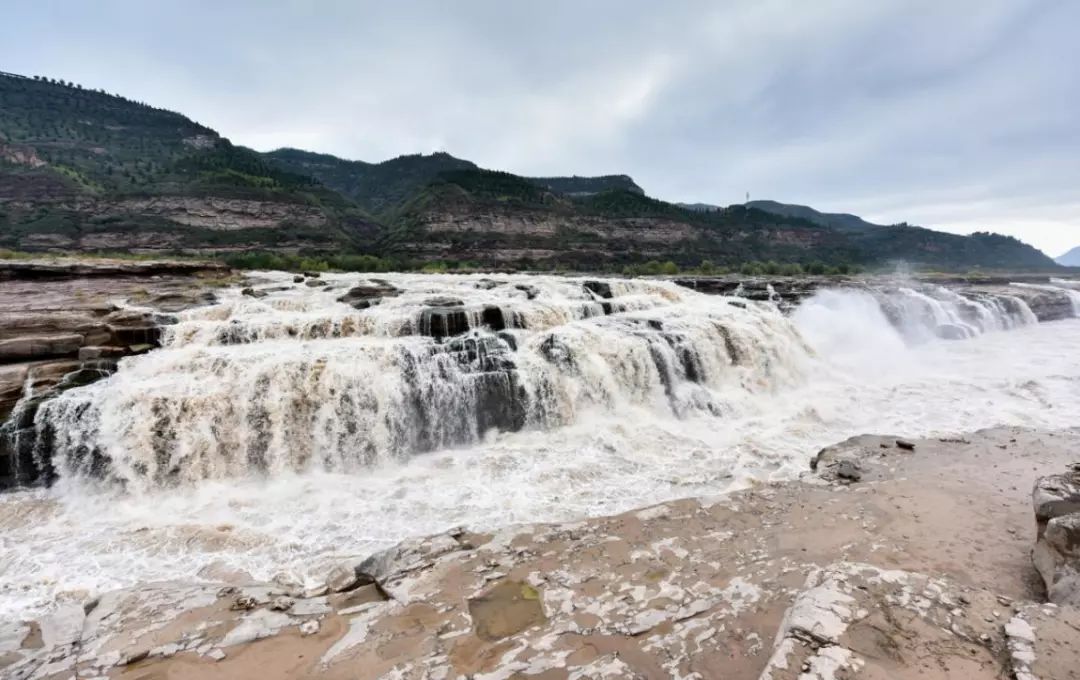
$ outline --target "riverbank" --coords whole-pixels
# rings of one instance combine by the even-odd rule
[[[221,574],[216,583],[149,583],[72,605],[43,620],[6,625],[0,644],[6,677],[79,677],[260,678],[565,678],[796,678],[864,677],[869,678],[1074,678],[1080,661],[1074,642],[1080,622],[1076,610],[1040,604],[1046,595],[1029,556],[1036,536],[1030,489],[1037,478],[1063,471],[1080,446],[1080,430],[1052,432],[1002,428],[948,438],[901,441],[896,437],[861,437],[830,448],[817,457],[817,470],[798,481],[760,485],[723,497],[679,500],[621,514],[569,523],[512,526],[492,533],[474,533],[465,528],[411,542],[331,572],[327,588],[303,590],[295,583],[250,583],[242,573]]]

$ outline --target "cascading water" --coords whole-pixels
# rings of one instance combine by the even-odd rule
[[[1051,279],[1050,285],[1023,283],[1012,284],[1017,287],[1041,291],[1057,295],[1064,295],[1068,300],[1075,318],[1080,318],[1080,282],[1075,280]]]
[[[35,422],[41,454],[63,478],[106,478],[140,491],[215,478],[316,469],[350,472],[406,458],[415,453],[477,442],[487,431],[546,430],[576,422],[585,410],[613,412],[633,403],[681,417],[697,411],[721,415],[734,395],[791,384],[808,353],[791,325],[770,306],[701,295],[665,283],[605,282],[525,278],[504,280],[400,276],[379,303],[359,311],[337,300],[348,287],[345,277],[321,288],[281,286],[271,279],[261,299],[235,294],[220,305],[187,313],[166,335],[162,350],[126,360],[113,378],[63,395],[40,407]]]
[[[1019,296],[1004,294],[975,294],[963,295],[941,286],[924,286],[918,289],[906,286],[886,287],[871,290],[889,320],[910,342],[924,342],[934,339],[969,339],[987,332],[1007,330],[1038,323],[1038,319],[1027,304]]]
[[[211,578],[214,569],[245,570],[258,580],[286,571],[315,584],[332,565],[410,537],[461,524],[481,531],[516,522],[552,521],[621,511],[679,497],[718,494],[754,480],[787,479],[801,473],[817,448],[866,431],[927,436],[1001,425],[1059,428],[1080,423],[1080,353],[1061,350],[1080,345],[1080,321],[1035,324],[1024,289],[973,292],[902,286],[818,291],[786,318],[769,304],[701,294],[660,281],[597,281],[556,277],[387,275],[385,282],[344,275],[323,276],[326,286],[293,285],[291,276],[267,273],[249,294],[224,290],[220,304],[182,313],[157,351],[121,360],[118,372],[103,381],[68,391],[39,407],[33,425],[40,462],[54,464],[59,475],[52,486],[0,494],[0,620],[15,620],[56,601],[149,580]],[[941,342],[945,322],[968,328],[963,342]]]

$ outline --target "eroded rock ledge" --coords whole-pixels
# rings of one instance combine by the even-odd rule
[[[814,460],[817,471],[801,481],[760,486],[720,498],[679,500],[619,515],[571,523],[517,526],[486,535],[459,529],[402,544],[358,563],[340,565],[321,586],[306,588],[283,577],[274,583],[249,583],[236,574],[226,583],[158,583],[105,594],[90,602],[69,603],[39,621],[0,625],[0,673],[6,678],[112,677],[226,678],[760,678],[770,680],[844,678],[1074,679],[1080,671],[1080,614],[1069,605],[1043,604],[1045,592],[1029,557],[1036,532],[1029,490],[1036,478],[1064,469],[1080,443],[1080,430],[1053,433],[998,428],[948,440],[899,440],[895,437],[860,437],[825,450]]]
[[[0,489],[48,480],[52,470],[48,460],[36,460],[32,451],[34,439],[29,432],[39,405],[67,388],[82,386],[112,374],[123,357],[147,352],[160,344],[162,329],[176,320],[172,313],[216,302],[215,287],[233,282],[228,268],[216,263],[181,260],[126,261],[58,258],[37,260],[0,260]]]

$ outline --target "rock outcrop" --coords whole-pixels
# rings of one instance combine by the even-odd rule
[[[57,260],[0,261],[0,280],[4,281],[0,302],[0,489],[45,480],[52,474],[48,460],[34,455],[36,437],[33,426],[35,414],[42,403],[69,388],[84,385],[112,374],[123,357],[149,351],[160,344],[162,329],[175,321],[172,313],[213,302],[216,298],[207,285],[228,275],[229,269],[214,263],[173,261]]]
[[[366,309],[379,303],[384,297],[394,297],[400,294],[399,290],[387,282],[377,279],[373,279],[366,284],[355,286],[337,300],[359,310]]]
[[[1056,604],[1069,605],[1080,608],[1080,464],[1073,464],[1068,472],[1041,478],[1036,482],[1033,494],[1033,500],[1037,525],[1037,540],[1033,553],[1033,561],[1045,584],[1049,601]]]

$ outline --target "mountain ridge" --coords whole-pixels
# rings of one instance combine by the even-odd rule
[[[754,200],[746,203],[745,205],[764,211],[786,216],[802,218],[820,224],[840,229],[858,231],[880,227],[855,215],[846,213],[824,213],[808,206],[796,204],[787,204],[772,200]]]
[[[1080,246],[1076,246],[1054,260],[1060,265],[1070,267],[1080,267]]]
[[[959,236],[906,225],[861,228],[862,218],[773,202],[704,210],[653,199],[628,175],[527,177],[486,169],[445,153],[404,155],[374,164],[289,148],[262,153],[234,144],[217,132],[182,115],[62,81],[0,74],[0,247],[33,250],[122,250],[216,254],[266,250],[297,253],[341,252],[391,257],[399,263],[445,261],[521,268],[563,266],[607,270],[650,260],[670,260],[683,267],[707,262],[729,266],[753,260],[881,266],[898,259],[928,267],[1054,268],[1058,265],[1034,248],[1008,237],[985,234]]]

